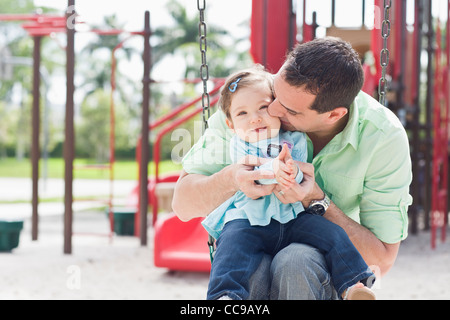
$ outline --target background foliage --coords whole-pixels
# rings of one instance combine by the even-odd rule
[[[109,158],[109,132],[110,128],[109,115],[111,95],[111,51],[123,39],[124,35],[108,36],[97,35],[76,53],[76,94],[77,98],[75,110],[76,157],[90,159],[96,162],[107,162]],[[30,63],[13,66],[13,76],[9,79],[0,79],[0,158],[14,157],[19,161],[29,156],[31,136],[32,70]],[[139,136],[142,93],[142,83],[132,79],[120,66],[121,62],[129,62],[141,56],[141,49],[126,44],[117,52],[116,91],[114,97],[116,126],[115,127],[115,152],[117,158],[134,159],[137,141]],[[175,0],[170,0],[166,4],[173,20],[170,26],[158,27],[152,30],[152,51],[153,65],[157,66],[165,57],[183,57],[185,64],[184,74],[186,79],[198,78],[200,59],[198,40],[198,15],[189,16],[184,7]],[[212,22],[208,24],[208,56],[210,77],[226,77],[229,73],[252,63],[247,50],[239,51],[236,44],[244,39],[234,39],[227,31],[217,27]],[[64,105],[54,105],[49,102],[53,97],[45,96],[46,86],[45,80],[41,88],[41,126],[47,134],[42,133],[41,144],[49,157],[62,157],[64,142]],[[151,121],[169,112],[175,107],[198,96],[200,89],[193,84],[185,84],[180,91],[180,83],[151,84]],[[64,42],[66,38],[62,34],[60,38],[44,37],[42,43],[42,68],[50,85],[65,80],[65,54],[60,42]],[[0,48],[7,47],[12,56],[32,59],[33,41],[21,27],[21,22],[0,22]],[[50,8],[36,8],[31,0],[0,0],[0,13],[31,13],[36,12],[62,14]],[[106,29],[121,29],[125,23],[114,15],[104,17],[102,24],[91,28]],[[164,138],[162,146],[162,159],[170,159],[172,149],[177,141],[171,141],[170,133]],[[181,127],[193,132],[194,121],[190,121]],[[151,144],[157,133],[154,129],[151,133]]]

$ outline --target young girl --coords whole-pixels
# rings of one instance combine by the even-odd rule
[[[248,281],[259,265],[265,253],[273,255],[293,242],[308,244],[320,250],[324,255],[336,290],[341,298],[366,299],[375,299],[374,293],[363,284],[370,285],[374,282],[374,275],[351,242],[344,230],[321,216],[307,213],[300,202],[292,204],[282,204],[274,194],[254,200],[247,197],[243,192],[239,191],[210,214],[203,222],[203,226],[218,242],[211,270],[207,299],[248,299]],[[307,159],[306,134],[299,132],[288,132],[280,131],[280,119],[270,115],[267,110],[273,99],[272,76],[257,65],[255,68],[237,73],[229,77],[221,92],[219,106],[227,117],[226,123],[235,134],[230,143],[231,158],[235,163],[247,154],[268,159],[258,170],[270,170],[275,173],[276,179],[256,182],[263,184],[280,183],[285,190],[302,181],[303,175],[292,159],[303,162]],[[286,163],[280,159],[286,159],[286,154],[291,154]]]

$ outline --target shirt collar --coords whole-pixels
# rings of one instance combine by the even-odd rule
[[[348,122],[343,131],[336,135],[325,148],[329,152],[338,152],[350,144],[356,151],[359,146],[359,119],[358,100],[357,96],[355,100],[351,105],[349,109],[349,117]]]
[[[358,97],[352,104],[349,109],[350,116],[348,122],[346,126],[342,132],[341,146],[344,147],[348,144],[352,145],[355,150],[357,150],[359,145],[359,120]]]

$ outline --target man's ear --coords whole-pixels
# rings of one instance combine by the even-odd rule
[[[341,119],[348,114],[348,109],[345,107],[338,107],[333,110],[329,112],[328,121],[329,119],[330,123],[335,123]]]
[[[226,123],[228,127],[232,130],[234,130],[233,122],[227,118],[226,119]]]

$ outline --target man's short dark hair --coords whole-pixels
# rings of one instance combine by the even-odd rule
[[[344,107],[349,108],[352,103],[364,84],[364,73],[357,52],[352,48],[350,44],[338,38],[330,37],[316,39],[306,43],[297,45],[288,56],[286,62],[282,68],[281,75],[289,85],[296,87],[303,87],[309,93],[316,95],[315,103],[310,107],[320,113],[328,112],[338,107]]]

